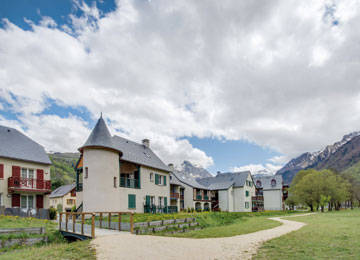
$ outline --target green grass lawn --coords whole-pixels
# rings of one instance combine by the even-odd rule
[[[250,233],[266,229],[269,229],[281,225],[279,222],[267,219],[269,217],[254,217],[250,218],[248,217],[244,217],[238,220],[237,220],[232,224],[221,226],[211,227],[205,228],[201,230],[192,231],[184,233],[175,233],[168,236],[176,237],[199,238],[205,238],[228,237],[233,236]]]
[[[67,243],[58,230],[58,226],[56,223],[46,220],[42,220],[31,218],[25,218],[6,216],[0,216],[0,229],[20,228],[39,227],[45,227],[47,232],[43,236],[47,236],[49,240],[49,244],[40,243],[33,246],[18,246],[8,247],[0,249],[0,259],[28,259],[45,260],[52,259],[56,260],[75,259],[88,259],[92,260],[95,259],[95,250],[91,249],[88,242],[81,242]],[[35,237],[42,235],[15,234],[11,235],[0,236],[0,241],[3,240],[15,238]]]
[[[360,259],[360,210],[345,210],[345,211],[321,213],[314,215],[299,217],[289,218],[289,220],[295,220],[309,224],[299,230],[278,238],[269,241],[263,244],[257,255],[253,259],[266,259],[270,260],[287,259],[304,259],[308,260],[317,259]]]

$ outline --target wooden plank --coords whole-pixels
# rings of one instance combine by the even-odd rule
[[[118,226],[118,231],[121,231],[121,212],[119,212],[118,215],[118,223],[119,221]]]
[[[59,230],[61,230],[62,217],[62,213],[60,211],[59,216]]]
[[[85,214],[80,214],[82,215],[81,218],[81,233],[83,236],[84,232],[84,220]]]
[[[95,214],[92,214],[92,218],[91,229],[91,237],[94,238],[95,238]]]
[[[75,214],[72,215],[73,227],[73,231],[75,234],[75,225],[76,223]]]
[[[66,224],[65,230],[68,231],[68,214],[65,213],[66,217],[65,226]]]
[[[130,218],[130,232],[132,235],[134,230],[134,226],[133,217],[134,213],[131,213]]]

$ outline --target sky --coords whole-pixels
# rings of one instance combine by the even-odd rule
[[[135,0],[98,1],[90,0],[6,0],[0,2],[0,124],[15,127],[44,146],[47,151],[74,152],[84,143],[102,112],[111,132],[138,142],[145,138],[149,138],[151,147],[165,162],[180,165],[184,159],[208,169],[211,173],[244,170],[275,172],[291,159],[305,152],[318,150],[341,139],[343,135],[360,130],[360,30],[360,2],[353,0],[332,1],[258,0],[251,1]]]

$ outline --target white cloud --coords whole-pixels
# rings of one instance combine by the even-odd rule
[[[335,26],[324,18],[325,6],[329,4],[321,1],[297,1],[286,0],[273,2],[216,1],[201,3],[194,1],[118,1],[116,11],[103,15],[94,5],[87,5],[81,1],[76,1],[77,7],[85,13],[79,17],[71,16],[72,28],[58,25],[45,16],[39,25],[32,24],[33,31],[25,31],[8,21],[4,29],[0,29],[0,97],[12,105],[29,134],[51,150],[75,150],[86,137],[89,131],[88,126],[79,118],[72,116],[68,118],[50,117],[40,114],[46,107],[46,97],[52,98],[69,106],[85,106],[96,120],[101,110],[105,117],[111,120],[110,128],[123,130],[129,137],[139,140],[145,137],[151,137],[152,143],[167,162],[175,162],[182,158],[194,158],[199,165],[208,166],[212,164],[212,158],[178,138],[184,136],[213,137],[228,140],[246,140],[264,147],[269,147],[289,158],[306,151],[315,151],[339,139],[346,133],[360,129],[360,109],[357,98],[360,94],[359,63],[355,62],[360,58],[358,49],[360,18],[358,1],[334,1],[336,7],[330,17],[340,22]],[[72,136],[63,137],[68,130]],[[40,124],[38,132],[35,124]]]
[[[252,175],[257,174],[262,174],[271,175],[275,174],[278,170],[282,168],[282,166],[275,165],[271,164],[267,164],[264,166],[260,164],[251,164],[249,165],[237,167],[232,167],[231,166],[230,171],[234,172],[249,171],[250,171]]]

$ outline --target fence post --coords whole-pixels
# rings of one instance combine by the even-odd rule
[[[62,214],[63,213],[59,212],[59,230],[61,230],[62,226],[61,228],[62,218]]]
[[[100,212],[100,230],[102,227],[102,212]]]
[[[82,213],[81,216],[81,233],[83,236],[84,232],[84,213]]]
[[[65,226],[67,232],[68,230],[68,215],[69,214],[65,213],[66,217],[66,222],[65,220],[66,228]]]
[[[76,224],[75,214],[72,215],[73,227],[73,231],[75,234],[75,222]]]
[[[119,221],[118,226],[118,231],[121,231],[121,212],[117,213],[119,214],[118,217],[118,223]]]
[[[92,213],[92,217],[91,230],[91,237],[94,238],[95,238],[95,215],[96,214]]]
[[[109,216],[108,224],[108,228],[111,229],[111,213],[109,213],[109,214],[108,218]]]
[[[133,217],[134,213],[132,212],[130,216],[130,233],[133,234],[134,225],[133,221]]]

